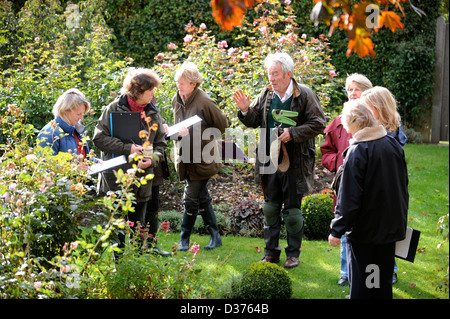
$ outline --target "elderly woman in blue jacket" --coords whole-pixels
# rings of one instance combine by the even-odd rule
[[[84,116],[90,109],[90,104],[85,97],[78,89],[72,88],[63,93],[58,99],[53,108],[54,119],[45,125],[38,135],[38,144],[42,147],[50,146],[55,155],[61,152],[71,152],[78,155],[78,158],[82,163],[89,154],[89,148],[84,136],[85,127],[80,123]],[[80,165],[79,169],[87,170],[88,165]]]

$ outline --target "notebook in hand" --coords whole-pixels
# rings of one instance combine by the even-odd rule
[[[395,253],[395,257],[403,259],[412,262],[414,262],[420,236],[420,231],[407,227],[405,240],[400,241],[396,242]]]

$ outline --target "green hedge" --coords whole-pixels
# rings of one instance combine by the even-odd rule
[[[335,67],[342,78],[351,73],[363,73],[376,85],[384,86],[391,90],[398,100],[399,110],[403,121],[407,126],[420,128],[424,120],[431,111],[433,89],[436,18],[442,14],[442,2],[433,0],[423,0],[414,4],[425,12],[426,16],[419,17],[406,2],[404,5],[405,17],[396,9],[404,24],[404,31],[398,30],[394,33],[386,29],[382,29],[377,33],[373,32],[372,38],[375,45],[376,57],[360,59],[356,54],[346,58],[348,39],[346,31],[336,30],[330,39],[332,50],[331,56]],[[163,2],[152,0],[141,1],[135,0],[107,0],[107,7],[110,17],[107,21],[109,26],[113,28],[116,37],[115,46],[123,55],[132,57],[137,65],[151,66],[154,62],[153,58],[159,52],[165,50],[167,44],[172,42],[180,45],[185,34],[184,26],[190,22],[198,25],[203,22],[211,29],[218,39],[226,39],[230,45],[235,47],[245,44],[245,39],[238,39],[238,29],[231,32],[222,32],[212,19],[210,1],[187,0],[182,2],[175,0],[167,0]],[[308,17],[314,4],[312,0],[306,1],[293,1],[293,6],[302,31],[309,36],[317,36],[328,33],[328,27],[323,23],[315,27]],[[338,114],[347,97],[343,88],[331,96],[330,106],[335,106]],[[254,12],[248,11],[247,16],[252,19]]]
[[[197,26],[204,22],[218,40],[226,39],[230,47],[241,47],[247,45],[248,37],[242,36],[239,29],[223,33],[213,19],[209,0],[187,0],[181,2],[177,0],[99,0],[71,1],[83,6],[84,18],[88,20],[89,28],[70,33],[60,31],[64,21],[64,9],[69,1],[65,0],[27,1],[14,1],[0,0],[3,9],[0,15],[0,47],[2,54],[0,65],[2,71],[18,70],[4,75],[29,86],[28,95],[14,97],[17,101],[4,101],[22,106],[30,113],[29,121],[39,128],[51,118],[50,109],[59,94],[70,86],[77,86],[89,97],[92,104],[100,107],[109,102],[104,97],[104,92],[116,90],[120,83],[120,74],[115,75],[114,61],[129,57],[134,60],[130,65],[152,67],[155,62],[154,58],[157,53],[166,51],[168,43],[172,42],[181,46],[186,33],[185,26],[190,22]],[[357,72],[367,75],[375,85],[385,86],[393,92],[399,103],[399,111],[406,126],[419,128],[431,110],[433,87],[436,18],[442,14],[442,1],[423,0],[415,4],[426,12],[426,16],[419,16],[405,3],[405,17],[400,12],[405,28],[394,33],[384,28],[372,36],[377,57],[360,59],[357,55],[345,56],[348,40],[346,31],[336,30],[330,40],[332,62],[340,78],[345,79],[346,75]],[[327,34],[328,27],[323,23],[315,27],[308,17],[314,1],[292,1],[300,28],[298,32],[317,37],[321,34]],[[42,57],[39,52],[47,54],[53,48],[57,48],[59,56],[51,57],[45,66],[28,62],[31,75],[27,76],[23,57]],[[342,87],[329,96],[332,117],[338,113],[346,99],[345,91]],[[89,34],[93,25],[108,26],[109,30],[102,31],[104,38],[95,43],[95,47],[89,47]],[[63,68],[67,64],[65,60],[73,58],[74,67],[69,77]],[[95,59],[105,62],[92,63],[83,48],[99,54]],[[36,36],[41,37],[41,47],[32,44]],[[69,50],[77,51],[81,58],[68,54]],[[250,10],[247,14],[249,21],[256,14]],[[101,74],[101,81],[93,80],[94,74]],[[26,14],[24,8],[31,8],[31,17]],[[3,82],[2,88],[7,87],[9,83]],[[110,43],[101,44],[104,39]],[[19,76],[13,72],[25,73]],[[48,43],[49,47],[44,47],[43,43]],[[98,118],[96,113],[91,120]],[[46,87],[51,87],[50,94]],[[38,6],[46,5],[47,9]],[[114,85],[110,81],[117,81]]]
[[[336,30],[330,40],[333,50],[332,54],[333,64],[342,76],[353,73],[361,73],[367,76],[374,85],[387,87],[394,95],[398,102],[399,112],[403,121],[407,126],[420,128],[431,111],[434,79],[436,19],[442,14],[441,1],[429,0],[423,0],[414,4],[426,12],[426,16],[419,17],[408,4],[404,3],[405,17],[398,11],[404,25],[404,31],[398,30],[393,33],[387,29],[382,29],[377,33],[373,32],[372,39],[375,45],[376,54],[375,58],[368,57],[361,59],[355,54],[347,58],[345,54],[348,40],[346,31]],[[341,105],[346,101],[346,97],[344,97]]]
[[[332,211],[333,205],[333,200],[329,193],[319,193],[306,196],[302,201],[302,209],[304,220],[305,225],[304,234],[308,239],[321,239],[326,240],[329,234],[330,224],[334,216]]]

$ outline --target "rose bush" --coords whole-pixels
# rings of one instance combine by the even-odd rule
[[[217,41],[203,22],[199,27],[189,23],[185,28],[186,32],[183,47],[178,47],[172,43],[167,46],[167,50],[155,56],[155,68],[162,78],[163,82],[157,93],[158,100],[163,117],[170,122],[173,118],[171,107],[171,100],[176,91],[174,80],[175,71],[184,61],[191,61],[195,63],[204,77],[201,87],[215,100],[228,117],[231,127],[236,127],[241,125],[236,115],[236,107],[232,97],[235,90],[241,88],[254,99],[268,83],[263,63],[266,56],[276,51],[281,51],[289,53],[295,62],[294,76],[299,82],[311,87],[318,95],[325,112],[334,112],[328,108],[330,98],[342,91],[343,84],[331,62],[328,40],[323,35],[317,38],[311,37],[301,33],[300,27],[296,24],[294,12],[291,5],[277,1],[266,1],[255,6],[255,11],[260,15],[252,21],[245,20],[240,28],[242,40],[246,42],[245,46],[237,48],[229,46],[226,40]]]
[[[127,277],[121,272],[144,259],[149,267],[147,274],[152,274],[152,295],[137,293],[134,297],[182,298],[203,297],[211,292],[198,277],[200,270],[194,266],[196,256],[199,251],[198,245],[191,245],[191,255],[176,256],[161,261],[159,256],[153,254],[151,245],[145,244],[149,239],[144,232],[137,231],[133,233],[130,227],[125,221],[127,214],[133,212],[134,193],[130,191],[134,186],[138,187],[153,178],[152,174],[140,177],[136,174],[139,170],[136,165],[126,172],[119,170],[116,175],[120,190],[108,193],[105,197],[97,197],[93,186],[97,180],[78,169],[78,158],[69,152],[55,155],[49,146],[31,148],[27,145],[35,138],[34,126],[24,123],[26,118],[22,109],[10,104],[4,115],[0,116],[0,121],[3,133],[8,133],[8,142],[0,145],[0,249],[0,298],[87,298],[124,297],[120,291],[129,292]],[[124,249],[118,249],[116,238],[119,232],[125,233],[127,243]],[[116,264],[121,271],[114,271],[112,255],[116,251],[123,256]],[[148,278],[136,277],[136,286],[148,287]],[[159,230],[169,233],[169,222],[162,222]],[[108,284],[123,290],[108,292]],[[144,245],[137,240],[142,234]]]

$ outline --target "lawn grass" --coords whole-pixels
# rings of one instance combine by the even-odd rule
[[[397,258],[398,272],[398,283],[393,286],[394,299],[449,299],[449,293],[435,288],[447,273],[449,262],[448,258],[449,252],[448,240],[440,249],[436,248],[442,240],[442,236],[437,234],[438,219],[449,212],[449,148],[445,146],[429,145],[405,145],[405,153],[408,166],[410,202],[408,226],[421,231],[419,246],[421,252],[417,252],[414,264]],[[293,282],[293,298],[300,299],[342,299],[349,294],[349,288],[336,285],[340,275],[340,250],[331,246],[325,241],[311,241],[304,238],[300,258],[300,266],[288,270]],[[215,287],[221,287],[231,280],[233,274],[239,274],[252,263],[259,260],[263,257],[264,242],[262,238],[253,238],[226,236],[223,240],[223,246],[211,251],[200,250],[196,258],[196,264],[209,279]],[[160,241],[160,247],[170,250],[173,243],[179,241],[179,234],[173,232],[170,237],[166,237]],[[191,237],[191,243],[195,242],[202,247],[208,244],[209,236],[201,236],[194,233]],[[284,264],[285,256],[282,252],[280,266]],[[287,242],[282,240],[279,246],[284,247]]]

